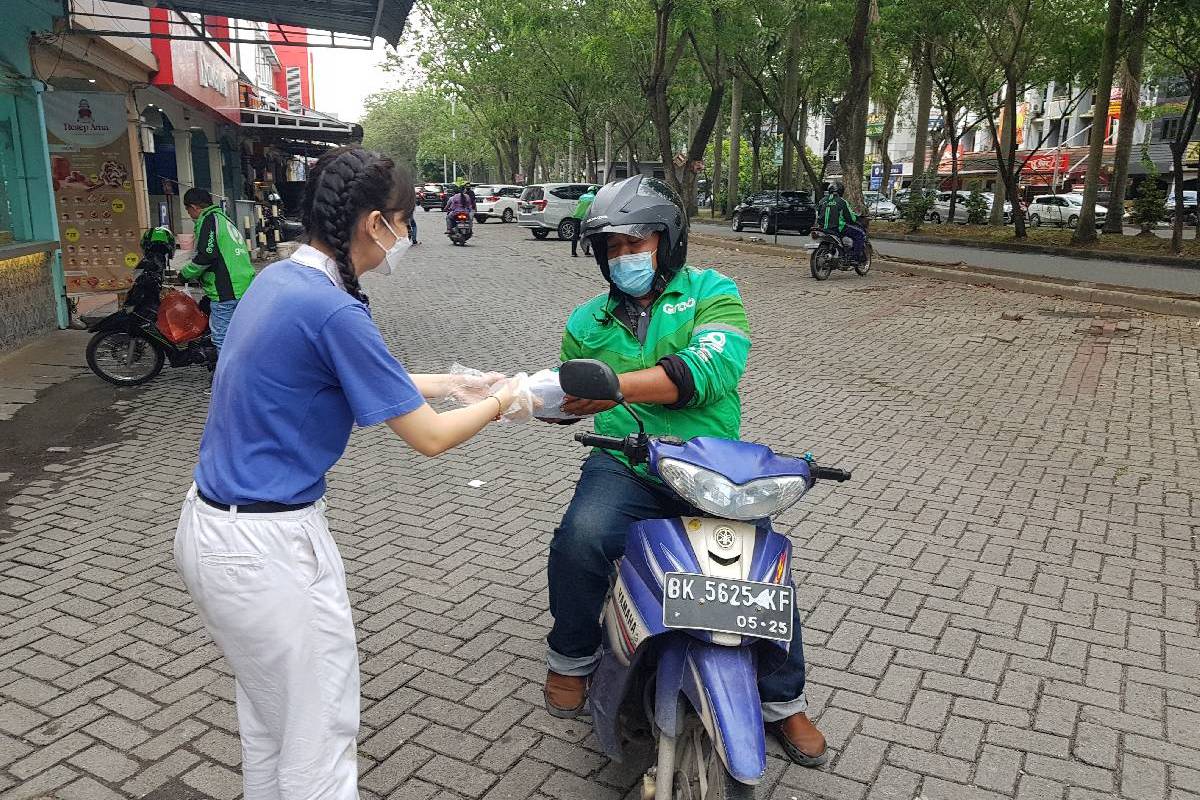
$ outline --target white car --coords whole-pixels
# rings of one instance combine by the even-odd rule
[[[960,190],[956,192],[944,191],[938,193],[930,210],[927,218],[936,225],[946,221],[965,224],[968,219],[967,201],[970,196],[969,192]],[[994,195],[989,192],[981,192],[982,196],[986,202],[989,216],[994,202]],[[1011,221],[1011,203],[1005,201],[1004,206],[1004,220],[1006,224]],[[951,216],[950,201],[952,194],[957,194],[952,217]]]
[[[530,229],[533,236],[538,239],[544,239],[553,231],[557,232],[558,239],[570,239],[574,231],[575,220],[572,215],[580,197],[589,189],[589,183],[547,183],[525,187],[518,202],[519,225]]]
[[[1077,226],[1083,203],[1082,195],[1074,194],[1062,194],[1060,195],[1043,195],[1034,197],[1026,212],[1031,227],[1038,227],[1042,225],[1054,225],[1073,229]],[[1097,227],[1103,225],[1107,215],[1107,208],[1096,204],[1094,212]]]
[[[864,193],[864,200],[866,204],[868,212],[872,218],[896,221],[899,215],[897,208],[893,202],[881,193],[877,191],[868,191]]]
[[[477,222],[483,223],[492,218],[498,218],[503,222],[510,223],[516,221],[518,213],[518,201],[524,187],[513,185],[481,185],[474,188],[476,196],[476,209],[475,218]]]

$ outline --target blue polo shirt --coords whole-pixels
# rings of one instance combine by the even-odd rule
[[[231,321],[213,382],[211,403],[193,478],[204,496],[234,506],[259,501],[299,504],[315,501],[325,493],[325,473],[343,455],[354,423],[364,427],[416,410],[425,402],[403,366],[389,352],[365,305],[354,299],[319,268],[288,259],[268,266],[254,281],[240,301]]]

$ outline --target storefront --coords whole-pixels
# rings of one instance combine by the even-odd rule
[[[52,187],[43,105],[46,84],[35,78],[29,51],[29,37],[33,32],[51,29],[58,5],[32,0],[6,12],[5,24],[0,27],[0,351],[11,349],[42,333],[67,324],[67,306],[62,291],[62,267],[58,258],[59,238]]]

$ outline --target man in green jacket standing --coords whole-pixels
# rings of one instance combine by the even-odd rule
[[[199,280],[211,302],[209,323],[213,345],[220,351],[231,319],[237,304],[255,275],[246,243],[237,227],[214,201],[207,189],[191,188],[184,195],[184,204],[188,214],[195,222],[195,252],[191,261],[180,270],[180,276],[186,280]]]
[[[582,227],[609,290],[579,307],[568,317],[560,359],[592,358],[604,361],[618,373],[622,395],[635,407],[650,435],[672,435],[686,440],[699,436],[739,439],[742,408],[738,388],[751,345],[746,313],[735,281],[714,270],[700,270],[686,265],[687,219],[678,195],[660,179],[640,175],[605,186],[598,192]],[[544,693],[547,710],[556,717],[571,718],[584,711],[589,677],[598,664],[602,633],[599,621],[614,561],[622,555],[629,525],[636,521],[698,513],[639,465],[633,467],[623,455],[597,450],[585,460],[575,493],[550,546],[548,580],[553,627],[548,637],[548,672]],[[826,761],[824,737],[806,716],[803,645],[797,618],[787,663],[759,683],[764,719],[795,763],[814,767]],[[632,415],[613,403],[567,397],[561,409],[577,416],[594,415],[595,432],[621,438],[638,430]]]
[[[580,197],[574,210],[572,216],[576,221],[571,243],[571,257],[578,257],[577,249],[580,239],[584,220],[596,196],[597,186],[590,186],[584,194]],[[585,255],[590,254],[588,243],[585,239],[584,246]]]

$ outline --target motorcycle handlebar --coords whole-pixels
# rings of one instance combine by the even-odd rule
[[[582,431],[576,433],[574,438],[578,442],[586,446],[596,447],[604,449],[623,451],[627,439],[616,437],[610,437]]]
[[[831,480],[839,482],[844,482],[851,479],[852,475],[850,471],[841,469],[824,467],[813,465],[812,472],[813,476],[819,480]]]

